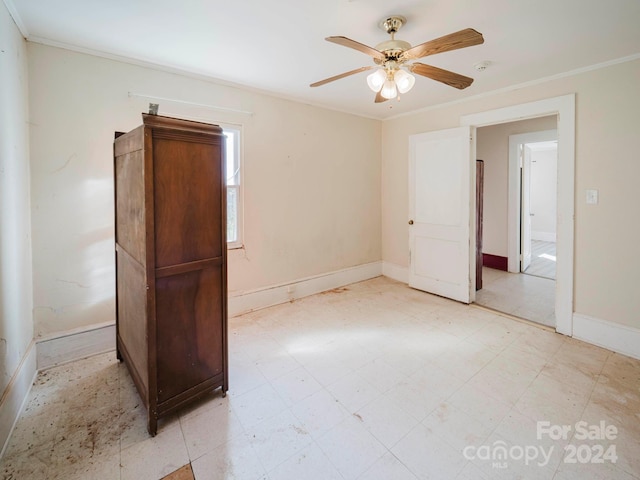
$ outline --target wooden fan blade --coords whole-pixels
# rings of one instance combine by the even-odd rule
[[[446,70],[420,63],[414,63],[407,66],[413,73],[424,76],[459,89],[465,89],[473,83],[474,79]]]
[[[343,36],[332,36],[326,38],[327,41],[351,48],[357,50],[370,56],[376,59],[383,61],[385,60],[385,55],[381,52],[373,48],[348,38]]]
[[[315,87],[323,85],[346,77],[355,74],[375,68],[374,66],[366,66],[331,77],[314,83],[310,84],[310,87]]]
[[[468,28],[463,30],[447,35],[438,38],[413,47],[402,53],[401,59],[406,60],[421,58],[426,56],[449,51],[467,47],[484,43],[483,35],[472,28]]]
[[[388,99],[382,96],[381,93],[382,89],[379,89],[381,90],[377,92],[375,99],[375,103],[381,103],[387,101]]]

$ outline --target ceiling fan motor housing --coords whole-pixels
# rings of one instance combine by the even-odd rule
[[[391,39],[380,43],[376,45],[375,49],[385,54],[385,60],[374,60],[377,64],[382,65],[388,68],[389,60],[398,63],[403,63],[400,57],[403,52],[411,48],[411,44],[405,41],[395,39],[395,34],[406,22],[406,18],[398,15],[394,15],[382,20],[379,24],[380,28],[384,29],[391,37]]]
[[[389,34],[394,35],[406,22],[406,18],[402,16],[398,15],[392,15],[380,21],[379,26]]]
[[[392,39],[393,40],[388,40],[376,45],[375,49],[386,54],[388,56],[397,56],[406,50],[411,49],[411,44],[405,41]]]

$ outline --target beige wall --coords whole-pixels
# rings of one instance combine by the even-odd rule
[[[114,131],[128,131],[141,123],[140,113],[147,110],[148,100],[127,96],[132,92],[247,111],[253,114],[233,113],[160,101],[160,113],[191,117],[200,120],[241,124],[244,132],[245,249],[229,253],[229,286],[231,294],[288,282],[381,259],[380,122],[161,71],[51,47],[29,43],[29,60],[31,112],[31,145],[34,264],[34,295],[36,335],[45,336],[114,320],[114,299],[112,145]]]
[[[483,253],[506,257],[508,253],[508,230],[507,226],[508,214],[508,174],[509,152],[509,136],[517,134],[548,130],[557,128],[556,116],[551,116],[477,128],[476,137],[476,157],[485,161],[484,186],[483,231]]]
[[[407,187],[408,135],[459,126],[459,116],[576,92],[576,145],[575,262],[574,304],[576,312],[601,319],[640,328],[640,297],[637,293],[640,282],[640,262],[635,254],[640,233],[640,212],[636,195],[640,166],[637,156],[637,139],[640,128],[640,89],[640,59],[572,76],[390,120],[383,122],[382,153],[382,197],[383,260],[405,268],[408,264]],[[585,205],[585,191],[589,188],[599,189],[600,201],[599,205]]]
[[[16,372],[27,351],[33,336],[32,297],[32,275],[30,209],[30,186],[28,132],[27,49],[25,42],[3,3],[0,1],[0,394],[4,403],[5,397],[1,395],[11,378]],[[0,438],[1,449],[4,438]]]

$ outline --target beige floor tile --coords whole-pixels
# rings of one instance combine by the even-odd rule
[[[189,456],[179,424],[173,424],[172,426],[159,430],[156,436],[131,445],[121,451],[121,480],[157,479],[162,477],[176,470],[189,462]]]
[[[288,409],[274,417],[246,430],[247,437],[262,464],[268,472],[307,446],[313,441],[310,434],[299,419],[294,416]]]
[[[422,423],[430,432],[447,443],[455,449],[462,453],[467,445],[477,446],[482,445],[493,429],[465,412],[455,407],[450,402],[442,402]]]
[[[493,477],[487,475],[477,466],[471,462],[469,462],[458,475],[455,480],[488,480]]]
[[[238,396],[265,384],[268,382],[262,373],[252,360],[244,363],[239,362],[229,363],[229,395]]]
[[[345,376],[352,371],[350,368],[345,367],[334,361],[329,357],[322,358],[316,358],[311,362],[304,364],[304,367],[321,385],[326,386],[331,385]]]
[[[475,342],[465,340],[456,345],[455,349],[447,352],[432,360],[433,364],[452,375],[458,379],[465,382],[472,378],[499,354]]]
[[[398,407],[396,403],[387,397],[380,397],[367,405],[356,413],[354,413],[354,417],[361,421],[366,429],[370,432],[384,445],[388,448],[392,447],[419,423],[416,418]]]
[[[273,381],[272,385],[284,401],[286,405],[290,407],[294,405],[322,389],[322,385],[313,378],[302,366],[295,370]]]
[[[192,466],[194,477],[198,480],[265,480],[268,478],[265,470],[248,440],[245,436],[240,436],[220,446],[209,452],[192,462]]]
[[[638,477],[632,475],[616,465],[608,462],[604,464],[582,463],[570,463],[572,464],[562,463],[553,479],[556,480],[636,480]]]
[[[487,395],[485,392],[467,383],[447,399],[447,403],[464,412],[493,431],[508,413],[512,408],[509,404]]]
[[[640,362],[477,307],[470,307],[412,289],[400,283],[381,277],[322,294],[229,319],[230,389],[225,399],[217,391],[159,421],[158,436],[151,438],[146,431],[147,415],[126,367],[116,361],[113,351],[39,373],[0,464],[0,471],[5,478],[53,479],[90,478],[156,480],[192,461],[195,479],[279,480],[288,478],[357,479],[561,479],[640,479]],[[590,465],[564,463],[565,445],[582,445],[572,433],[565,439],[536,438],[538,420],[575,427],[577,419],[596,426],[601,420],[618,428],[616,463]],[[465,447],[501,446],[555,447],[548,464],[531,466],[511,458],[507,470],[464,456]]]
[[[327,389],[341,404],[346,410],[352,413],[356,412],[374,400],[381,395],[379,391],[355,372],[351,372],[336,382],[328,386]]]
[[[482,391],[487,395],[509,405],[515,405],[522,396],[532,381],[533,379],[529,375],[519,376],[508,376],[498,369],[488,370],[485,368],[468,381],[467,384],[476,388]]]
[[[206,453],[235,438],[244,434],[244,429],[242,425],[226,399],[216,398],[202,406],[198,409],[180,417],[180,424],[189,455],[192,461],[197,459]]]
[[[377,358],[364,365],[356,371],[357,374],[380,392],[385,393],[397,383],[404,375],[394,368],[381,358]]]
[[[269,472],[269,479],[272,480],[343,480],[343,478],[327,457],[315,443],[312,443],[285,461]]]
[[[554,320],[555,288],[555,281],[530,275],[506,272],[484,267],[483,272],[483,288],[476,292],[476,303],[496,310],[548,325],[553,325]]]
[[[355,479],[367,470],[380,458],[386,453],[387,449],[370,433],[364,427],[360,421],[352,416],[348,416],[344,421],[334,427],[317,440],[318,444],[328,458],[346,480]]]
[[[258,360],[256,360],[255,364],[268,381],[272,381],[289,373],[301,367],[300,364],[284,350],[279,350],[271,354],[265,354]]]
[[[8,480],[19,479],[46,479],[55,476],[56,473],[51,462],[51,449],[49,447],[39,450],[31,450],[26,453],[22,451],[11,454],[7,451],[0,462],[0,472],[3,478]]]
[[[245,429],[256,425],[276,415],[287,408],[286,405],[271,384],[267,383],[239,396],[232,396],[229,403]]]
[[[423,425],[419,424],[406,436],[390,450],[418,479],[454,479],[462,470],[467,462],[463,455]]]
[[[341,422],[350,414],[330,393],[323,389],[306,398],[291,408],[292,413],[299,419],[302,424],[304,429],[317,439]]]
[[[391,453],[389,451],[383,456],[358,478],[358,480],[417,480],[417,477]]]

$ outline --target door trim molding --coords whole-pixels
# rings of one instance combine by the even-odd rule
[[[521,215],[520,201],[521,197],[521,188],[519,170],[518,145],[525,143],[531,143],[554,140],[558,138],[557,129],[511,135],[509,137],[508,189],[508,219],[507,223],[508,247],[508,271],[514,273],[520,272],[520,260],[519,262],[521,229],[520,225]]]
[[[477,127],[551,115],[558,115],[558,181],[557,254],[558,258],[557,269],[555,310],[556,314],[556,332],[572,336],[573,330],[574,238],[575,148],[575,93],[562,96],[461,116],[459,125]]]

